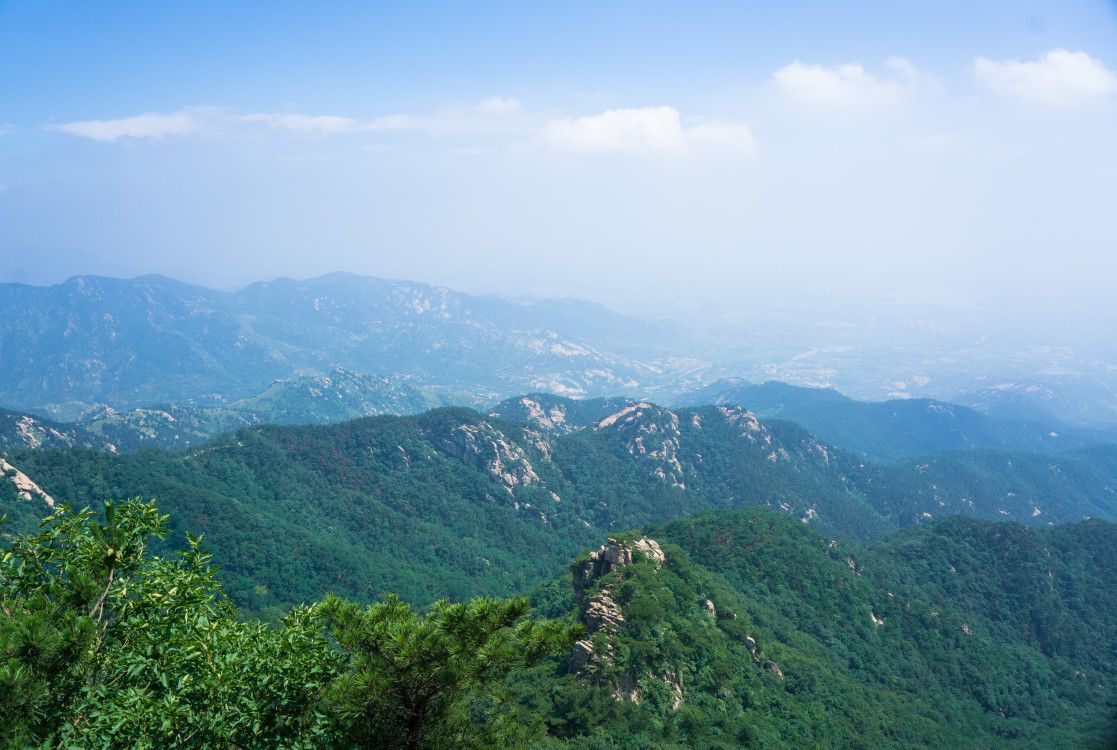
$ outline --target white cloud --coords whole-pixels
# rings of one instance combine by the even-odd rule
[[[1109,94],[1117,90],[1117,76],[1100,62],[1084,52],[1073,52],[1063,49],[1054,49],[1036,61],[996,60],[979,57],[974,61],[973,72],[978,82],[1003,96],[1046,105],[1065,105]]]
[[[521,104],[519,100],[511,97],[498,97],[488,98],[478,103],[473,107],[474,111],[480,114],[491,115],[503,115],[518,112],[521,108]]]
[[[133,139],[160,139],[173,136],[184,136],[198,133],[202,129],[198,110],[185,109],[168,114],[148,113],[121,119],[77,121],[50,126],[50,129],[101,141],[115,141],[122,138]]]
[[[309,115],[294,113],[255,113],[234,118],[242,122],[264,124],[271,129],[309,135],[325,135],[357,132],[361,127],[361,123],[353,118],[329,115]]]
[[[757,147],[750,128],[734,121],[710,121],[685,124],[679,110],[666,106],[607,110],[599,115],[553,119],[547,122],[522,111],[518,100],[497,97],[483,101],[467,109],[448,109],[429,115],[394,114],[366,120],[343,116],[272,112],[233,114],[210,108],[187,108],[171,113],[149,113],[121,119],[79,121],[50,126],[50,129],[100,141],[115,141],[123,139],[157,139],[258,130],[297,136],[324,136],[371,133],[419,132],[434,137],[457,137],[464,136],[518,140],[531,139],[568,152],[672,152],[707,150],[752,154]],[[375,143],[373,149],[387,148]],[[480,148],[479,143],[465,148]]]
[[[540,131],[539,139],[552,147],[575,153],[610,152],[630,153],[682,151],[694,147],[706,147],[750,153],[755,152],[755,141],[749,128],[741,124],[729,122],[716,122],[684,126],[680,112],[672,107],[655,107],[612,109],[598,115],[550,120]]]
[[[893,103],[903,97],[915,83],[919,76],[916,66],[905,58],[893,57],[886,60],[886,65],[896,77],[892,79],[881,78],[866,71],[861,64],[853,63],[831,67],[822,65],[805,64],[798,60],[774,72],[773,79],[777,86],[784,94],[797,101],[815,106],[849,109]]]

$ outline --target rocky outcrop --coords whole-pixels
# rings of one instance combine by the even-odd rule
[[[762,441],[767,445],[771,445],[771,436],[752,412],[737,406],[719,406],[718,411],[723,417],[727,423],[737,429],[739,435],[749,441],[754,443]]]
[[[745,645],[751,656],[754,663],[758,666],[772,673],[778,679],[782,680],[784,676],[781,669],[777,663],[771,660],[766,658],[759,648],[755,639],[751,636],[746,636],[745,641]]]
[[[686,489],[684,468],[679,458],[681,443],[680,420],[675,412],[644,402],[630,405],[598,422],[593,429],[598,430],[614,428],[626,438],[626,447],[630,455],[643,458],[652,465],[651,473],[672,487],[682,490]]]
[[[40,500],[50,507],[55,507],[55,500],[25,474],[0,457],[0,476],[13,484],[19,498],[27,501]]]
[[[520,404],[525,411],[527,420],[538,427],[545,430],[562,432],[570,430],[566,424],[566,408],[560,404],[553,405],[548,409],[538,402],[528,397],[520,398]]]
[[[569,661],[571,669],[576,672],[583,672],[596,662],[611,662],[613,648],[610,636],[623,626],[624,616],[608,588],[604,587],[587,597],[586,592],[598,579],[640,559],[650,560],[659,568],[665,561],[665,556],[655,539],[644,537],[624,544],[613,537],[586,558],[572,565],[572,576],[576,599],[579,605],[585,607],[582,617],[587,637],[574,644]],[[593,638],[598,634],[603,634],[605,638]]]
[[[502,432],[485,421],[474,424],[462,424],[455,427],[440,441],[440,447],[449,455],[483,470],[511,495],[517,487],[534,485],[542,483],[523,448],[510,440]]]
[[[633,562],[637,554],[654,561],[658,568],[665,562],[665,556],[657,542],[647,537],[643,537],[632,542],[623,543],[613,538],[609,538],[606,543],[590,554],[588,559],[575,563],[572,567],[572,576],[576,598],[581,604],[584,592],[595,580]]]

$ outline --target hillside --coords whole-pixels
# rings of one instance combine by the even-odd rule
[[[609,534],[715,508],[766,507],[844,541],[867,540],[950,513],[1044,525],[1079,520],[1086,516],[1117,519],[1117,448],[1101,448],[1053,457],[991,452],[939,454],[925,461],[879,466],[843,454],[789,423],[763,423],[744,410],[722,406],[672,410],[637,401],[583,429],[559,435],[459,408],[443,408],[412,416],[379,416],[326,426],[253,426],[177,454],[148,449],[124,456],[79,449],[9,451],[7,460],[56,500],[82,505],[108,497],[154,497],[175,520],[170,546],[183,544],[183,528],[200,532],[222,560],[222,577],[236,601],[254,612],[316,598],[331,590],[367,600],[393,590],[413,601],[516,592],[542,580],[579,549],[599,542]],[[0,496],[1,508],[26,524],[44,508],[16,498],[14,490]]]
[[[70,419],[100,403],[119,410],[152,404],[243,398],[263,391],[271,382],[307,371],[326,372],[338,367],[447,390],[496,395],[542,389],[579,395],[653,389],[673,380],[671,361],[647,362],[648,353],[668,350],[677,334],[670,326],[625,317],[590,303],[560,300],[521,301],[470,295],[417,283],[333,274],[304,281],[285,279],[253,284],[236,292],[219,292],[157,276],[122,279],[88,276],[47,287],[0,283],[0,358],[9,365],[0,374],[0,402],[16,409],[48,410],[58,418]]]
[[[0,451],[21,448],[44,448],[77,447],[112,451],[115,447],[104,438],[78,424],[57,422],[36,415],[16,412],[0,408]]]
[[[219,434],[258,424],[327,424],[365,416],[416,413],[440,404],[441,398],[405,384],[336,368],[326,374],[305,374],[277,380],[261,393],[220,406],[172,405],[117,410],[104,406],[84,416],[78,424],[88,432],[110,441],[118,450],[127,451],[148,447],[176,450],[201,443]]]
[[[966,406],[928,399],[896,399],[880,402],[857,401],[828,388],[810,388],[775,382],[757,384],[727,378],[681,396],[678,402],[683,405],[713,404],[734,405],[749,409],[762,419],[783,419],[799,424],[828,443],[875,460],[886,461],[924,455],[935,451],[980,448],[1055,453],[1101,442],[1117,442],[1112,432],[1067,426],[1041,409],[1019,410],[1009,417],[986,414]]]
[[[519,699],[545,720],[553,739],[539,747],[650,747],[1083,748],[1112,746],[1117,703],[1117,590],[1107,584],[1117,572],[1117,525],[1096,521],[1042,530],[956,517],[903,532],[866,547],[838,543],[801,524],[763,510],[711,513],[617,537],[573,565],[572,574],[539,590],[536,605],[550,617],[572,611],[589,631],[568,655],[518,681]]]

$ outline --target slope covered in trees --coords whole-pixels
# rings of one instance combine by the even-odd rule
[[[552,737],[547,747],[649,748],[818,747],[909,748],[1104,748],[1117,739],[1117,594],[1110,582],[1117,571],[1117,526],[1097,520],[1043,530],[956,517],[908,530],[869,546],[838,543],[795,521],[764,511],[713,512],[616,538],[600,552],[602,558],[621,562],[594,568],[599,573],[585,586],[587,562],[574,565],[574,594],[567,580],[544,587],[536,597],[541,610],[555,615],[571,609],[592,635],[570,655],[517,680],[519,696],[548,722]],[[632,550],[629,563],[617,548]]]
[[[869,545],[839,543],[798,521],[766,510],[717,511],[617,536],[533,594],[534,617],[523,599],[441,602],[419,611],[392,596],[368,607],[333,596],[289,611],[274,625],[240,618],[215,577],[210,557],[192,537],[180,553],[154,557],[151,545],[167,528],[153,504],[138,500],[106,505],[102,514],[59,509],[37,533],[6,538],[0,549],[0,733],[4,747],[49,746],[84,747],[435,748],[781,748],[785,747],[942,748],[1104,748],[1117,738],[1117,590],[1117,526],[1099,520],[1046,529],[956,517],[906,530]]]
[[[115,497],[154,497],[172,516],[171,547],[183,545],[185,528],[203,534],[222,562],[220,577],[233,598],[250,612],[277,611],[291,604],[316,600],[328,591],[370,601],[392,591],[415,603],[480,594],[498,596],[523,591],[546,578],[574,554],[614,533],[714,508],[766,507],[845,541],[875,539],[900,528],[955,513],[1041,525],[1117,515],[1117,449],[1103,448],[1051,457],[991,452],[937,454],[927,459],[882,466],[868,464],[825,445],[792,424],[760,422],[742,409],[707,407],[671,411],[650,404],[632,403],[588,427],[560,435],[455,407],[409,417],[378,417],[319,427],[252,427],[178,454],[151,450],[123,456],[76,449],[10,452],[7,460],[56,500],[79,505]],[[20,498],[11,479],[0,483],[0,507],[28,528],[46,507]]]
[[[275,626],[240,620],[215,579],[208,555],[192,537],[183,553],[165,559],[148,554],[147,544],[164,534],[166,521],[150,502],[105,503],[103,519],[63,508],[50,516],[40,533],[8,539],[0,562],[0,746],[89,748],[132,747],[382,748],[485,747],[520,744],[531,736],[532,726],[516,721],[499,697],[508,673],[569,646],[577,627],[528,619],[526,601],[477,599],[461,604],[439,602],[423,614],[394,598],[365,608],[335,597],[291,611]]]

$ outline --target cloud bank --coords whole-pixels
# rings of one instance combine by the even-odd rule
[[[977,82],[1002,96],[1032,103],[1055,106],[1073,104],[1107,95],[1117,91],[1117,76],[1099,61],[1082,51],[1072,52],[1065,49],[1054,49],[1035,61],[1021,61],[1016,59],[996,60],[979,57],[974,61],[973,72]]]
[[[752,132],[746,125],[732,122],[714,122],[685,126],[680,111],[668,106],[612,109],[596,115],[549,120],[539,133],[539,140],[548,146],[571,153],[623,153],[678,152],[708,147],[748,154],[755,152],[756,146]]]
[[[50,126],[50,129],[99,141],[115,141],[121,139],[159,139],[192,135],[201,132],[200,118],[195,110],[186,109],[167,114],[147,113],[131,117],[116,119],[78,121]]]
[[[917,68],[908,60],[900,57],[892,57],[885,63],[891,74],[887,79],[870,74],[860,63],[851,63],[834,66],[804,63],[798,60],[775,71],[773,80],[779,90],[790,99],[809,105],[842,109],[853,109],[868,106],[878,106],[894,103],[902,98],[911,90],[918,76]]]

